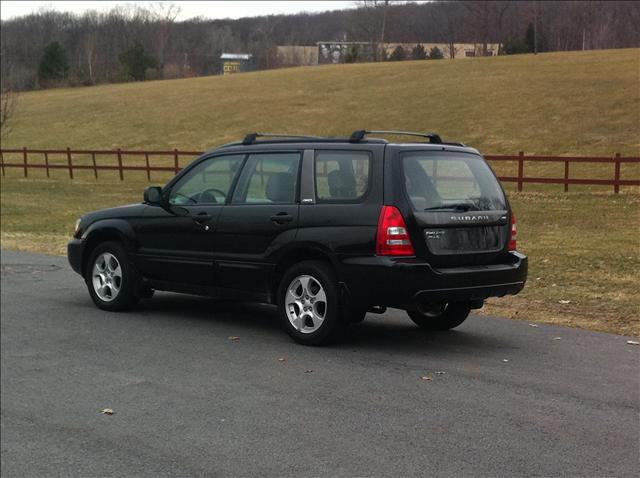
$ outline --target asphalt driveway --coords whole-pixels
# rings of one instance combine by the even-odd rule
[[[342,345],[314,349],[294,344],[278,326],[274,309],[263,305],[218,303],[207,299],[162,293],[128,313],[107,313],[94,308],[81,279],[70,270],[64,258],[2,251],[1,300],[1,476],[170,476],[183,475],[232,476],[519,476],[530,475],[635,476],[640,466],[640,346],[627,345],[627,337],[492,318],[473,316],[455,332],[427,333],[418,329],[399,310],[367,318]],[[115,411],[111,416],[100,413],[106,407]]]

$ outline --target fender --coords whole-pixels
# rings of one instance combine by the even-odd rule
[[[99,219],[89,225],[87,229],[82,233],[81,239],[86,245],[83,252],[82,261],[83,267],[94,245],[105,240],[115,239],[120,241],[124,245],[125,249],[130,256],[134,254],[138,246],[134,230],[129,221],[122,219]]]

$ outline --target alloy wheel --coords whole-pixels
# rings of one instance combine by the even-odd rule
[[[302,333],[309,334],[318,330],[321,326],[326,316],[327,310],[327,299],[325,291],[319,281],[310,275],[302,275],[293,279],[289,285],[286,292],[285,301],[286,314],[292,326],[298,331]]]
[[[102,301],[109,302],[113,301],[119,294],[122,284],[122,269],[116,257],[112,254],[108,252],[104,252],[97,257],[94,263],[92,271],[92,280],[93,288],[96,294]]]

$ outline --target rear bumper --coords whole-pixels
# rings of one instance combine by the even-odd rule
[[[424,303],[446,301],[475,301],[493,297],[516,294],[524,288],[527,275],[527,257],[520,253],[511,251],[505,263],[489,265],[437,269],[415,258],[370,257],[364,258],[350,258],[343,261],[343,276],[349,294],[354,302],[365,305],[378,305],[392,307],[407,308],[418,302]]]
[[[78,239],[72,239],[67,246],[67,255],[69,263],[74,271],[81,275],[82,275],[82,259],[84,251],[84,244],[82,240]]]

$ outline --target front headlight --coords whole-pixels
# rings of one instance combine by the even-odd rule
[[[80,236],[81,232],[81,220],[80,218],[76,220],[73,236],[74,238],[78,238]]]

